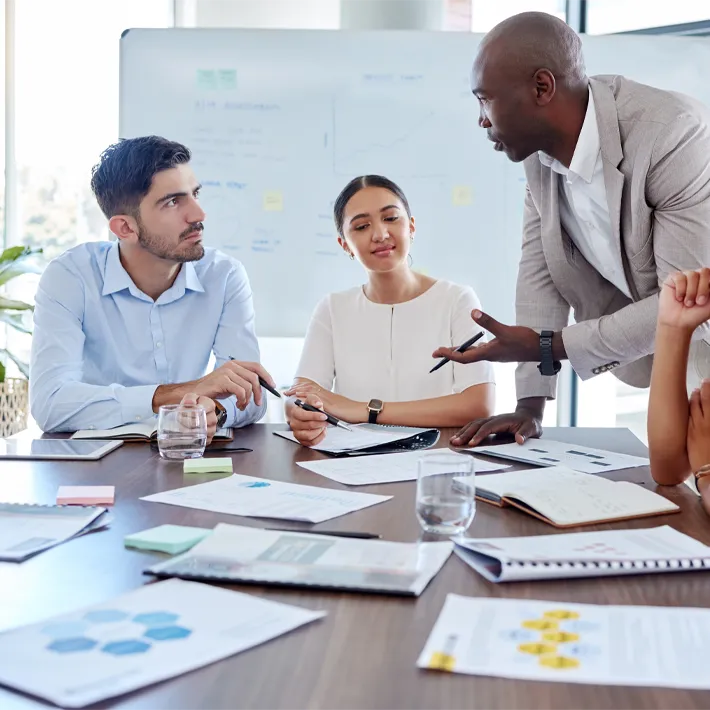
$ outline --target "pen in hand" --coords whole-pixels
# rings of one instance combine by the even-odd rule
[[[276,389],[272,387],[258,374],[258,379],[260,386],[267,390],[275,396],[281,399],[281,394]],[[234,361],[236,359],[230,355],[230,361]]]
[[[457,352],[461,353],[468,349],[484,335],[483,330],[474,336],[463,343],[462,345],[455,349]],[[429,372],[432,373],[440,368],[451,360],[446,357],[440,360]]]
[[[320,409],[297,398],[293,401],[295,405],[307,411],[315,412],[325,414],[327,423],[342,428],[348,431],[352,431],[351,427],[349,426],[332,415]]]

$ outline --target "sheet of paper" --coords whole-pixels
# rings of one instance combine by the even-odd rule
[[[175,580],[145,586],[106,603],[0,634],[0,682],[65,707],[80,707],[122,694],[193,670],[265,642],[324,616],[325,614],[267,600],[213,586]]]
[[[667,607],[614,606],[484,598],[471,598],[449,594],[440,615],[418,660],[418,667],[461,673],[517,679],[609,685],[710,689],[710,675],[707,664],[710,657],[710,609]]]
[[[154,566],[151,571],[180,575],[182,570],[188,570],[191,575],[205,574],[240,580],[332,587],[419,594],[452,553],[452,542],[407,543],[331,537],[314,534],[273,531],[250,527],[219,524],[211,535],[185,555]]]
[[[647,529],[613,530],[537,536],[476,539],[465,539],[458,543],[465,548],[492,555],[501,560],[524,562],[554,561],[558,562],[613,561],[678,560],[710,557],[710,548],[691,537],[683,534],[666,525]]]
[[[349,492],[281,482],[237,474],[217,480],[146,496],[143,500],[234,515],[291,520],[318,523],[389,500],[391,496]]]
[[[572,445],[542,438],[544,439],[530,439],[521,445],[516,443],[493,446],[478,447],[474,450],[478,453],[543,466],[564,466],[583,473],[599,473],[649,465],[649,459],[645,458],[616,453],[604,450]]]
[[[417,451],[343,459],[331,459],[307,462],[297,462],[299,466],[345,485],[356,486],[417,480],[417,462],[421,459],[439,455],[443,453],[461,456],[469,456],[465,454],[455,454],[447,449],[431,449],[423,451]],[[475,472],[480,473],[509,468],[505,463],[490,463],[475,458]]]
[[[559,525],[570,525],[594,521],[599,521],[638,516],[655,512],[669,512],[678,510],[677,506],[667,499],[634,483],[626,482],[614,482],[604,478],[582,473],[561,467],[547,468],[505,472],[500,474],[490,474],[480,481],[478,486],[501,497],[505,496],[521,501]]]
[[[322,442],[316,446],[311,447],[315,450],[334,453],[363,449],[404,439],[427,430],[414,428],[390,428],[384,427],[375,429],[367,425],[351,425],[351,431],[331,426],[326,429],[326,436]],[[277,435],[297,443],[296,439],[290,431],[278,431]]]
[[[41,506],[0,503],[0,560],[9,561],[21,561],[35,553],[49,548],[77,535],[105,512],[104,508],[96,507],[90,508]]]

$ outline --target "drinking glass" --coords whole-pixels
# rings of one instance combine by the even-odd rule
[[[418,462],[418,468],[416,498],[416,514],[420,524],[425,532],[450,536],[463,534],[472,522],[475,512],[475,486],[474,459],[470,455],[451,453],[443,453],[422,457]]]
[[[173,404],[175,405],[164,405],[159,408],[157,437],[160,456],[165,459],[175,460],[197,458],[202,456],[206,447],[207,435],[206,411],[202,405]]]

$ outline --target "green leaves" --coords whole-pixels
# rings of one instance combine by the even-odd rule
[[[17,276],[30,273],[41,274],[41,267],[31,258],[39,254],[43,250],[22,246],[16,246],[5,249],[0,255],[0,286],[4,285]]]
[[[13,361],[19,370],[25,378],[29,379],[29,368],[28,364],[20,360],[6,348],[0,348],[0,356],[4,355]],[[2,368],[0,372],[2,376],[0,381],[4,382],[5,378],[5,366],[0,362]]]

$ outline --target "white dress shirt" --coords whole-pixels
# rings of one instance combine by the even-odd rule
[[[419,296],[409,301],[394,305],[377,304],[367,299],[361,287],[327,295],[317,306],[310,322],[296,376],[309,379],[352,400],[366,402],[377,397],[385,402],[412,401],[438,397],[460,392],[474,385],[494,382],[492,366],[487,362],[468,364],[449,363],[432,374],[428,372],[436,362],[431,355],[438,346],[458,346],[482,329],[471,319],[471,311],[482,306],[471,288],[440,280]]]
[[[259,361],[259,349],[255,334],[252,293],[245,269],[239,261],[208,247],[202,259],[183,264],[173,284],[155,301],[139,290],[120,262],[118,242],[92,242],[72,248],[48,264],[40,280],[36,298],[30,370],[30,396],[32,416],[44,431],[68,431],[109,428],[153,417],[153,395],[158,385],[192,381],[204,375],[213,352],[218,367],[231,357],[246,361]],[[226,426],[239,427],[259,420],[265,412],[265,402],[258,408],[252,400],[244,411],[239,411],[233,398],[220,400],[228,412]]]
[[[609,212],[603,172],[600,140],[593,96],[590,87],[588,106],[583,124],[569,168],[543,152],[539,153],[540,162],[560,175],[559,204],[561,225],[585,258],[601,275],[630,298],[630,292],[624,272],[620,248],[614,237]]]

